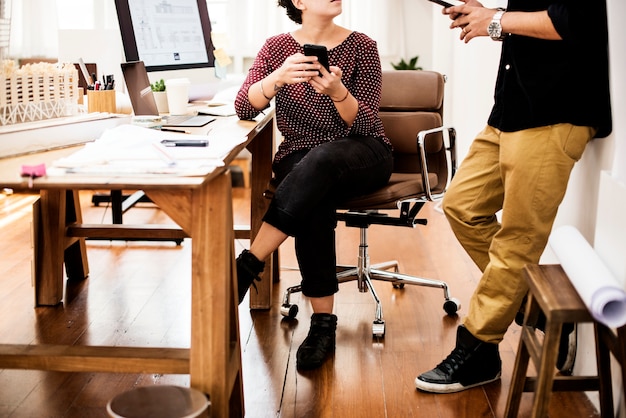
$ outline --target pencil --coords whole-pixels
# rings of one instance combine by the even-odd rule
[[[168,128],[162,128],[159,130],[169,132],[183,133],[186,134],[190,134],[191,132],[189,131],[176,129]]]

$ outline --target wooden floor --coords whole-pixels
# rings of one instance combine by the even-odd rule
[[[431,417],[444,418],[503,417],[520,328],[513,324],[500,348],[503,362],[502,381],[456,394],[436,395],[419,392],[414,387],[415,376],[439,363],[454,346],[456,329],[479,275],[450,232],[443,215],[428,206],[422,211],[430,223],[413,229],[394,227],[372,227],[369,235],[372,262],[398,258],[403,272],[448,281],[452,294],[463,303],[459,317],[447,317],[442,309],[443,293],[440,289],[408,287],[398,290],[383,282],[376,286],[383,303],[387,327],[384,339],[372,338],[373,303],[369,294],[360,294],[354,283],[344,284],[336,298],[338,322],[336,354],[320,370],[299,374],[295,368],[295,352],[308,331],[310,310],[307,302],[298,296],[300,311],[296,320],[282,320],[279,311],[283,288],[299,281],[292,241],[288,240],[281,249],[282,281],[276,285],[272,310],[249,312],[246,299],[240,308],[240,312],[246,418],[275,417],[294,418],[315,417]],[[0,196],[0,343],[36,344],[41,343],[182,347],[189,346],[190,286],[190,240],[179,246],[169,242],[88,241],[90,279],[67,288],[65,304],[55,307],[33,308],[33,291],[31,285],[30,205],[36,196],[20,195]],[[189,375],[132,375],[0,370],[0,417],[106,417],[105,404],[116,395],[137,386],[165,384],[189,385]],[[557,393],[551,400],[550,417],[595,417],[599,416],[582,393]],[[337,234],[338,262],[353,263],[357,257],[358,231],[339,226]],[[125,222],[172,222],[150,203],[139,205],[125,214]],[[110,212],[105,206],[92,207],[89,193],[82,196],[85,223],[110,223]],[[244,209],[249,197],[243,188],[235,188],[235,223],[248,223]],[[523,398],[520,417],[529,416],[531,398],[527,393]],[[236,242],[237,253],[250,244],[246,241]]]

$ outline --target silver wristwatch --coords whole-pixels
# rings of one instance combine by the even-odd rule
[[[488,27],[488,33],[492,40],[497,41],[502,41],[507,35],[502,32],[501,19],[506,10],[501,9],[498,9],[498,11],[494,15]]]

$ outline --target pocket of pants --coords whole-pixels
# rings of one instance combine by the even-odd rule
[[[555,132],[562,142],[562,146],[563,152],[573,160],[578,161],[582,156],[587,144],[593,136],[595,131],[593,128],[568,124],[555,125],[556,132]]]

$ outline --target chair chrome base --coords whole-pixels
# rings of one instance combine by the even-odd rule
[[[405,284],[439,288],[443,289],[445,300],[443,306],[444,311],[451,316],[456,314],[461,306],[459,299],[450,297],[448,285],[442,281],[411,276],[399,273],[399,264],[396,260],[371,265],[368,252],[367,235],[367,228],[360,228],[360,240],[358,262],[358,266],[337,266],[337,279],[340,284],[356,280],[360,292],[370,292],[376,304],[375,315],[372,330],[374,337],[383,337],[385,333],[385,322],[383,318],[382,305],[373,285],[374,280],[390,282],[396,288],[403,288]],[[280,311],[284,317],[295,318],[298,312],[298,306],[290,303],[290,295],[301,291],[301,286],[297,285],[287,288],[284,294]]]

